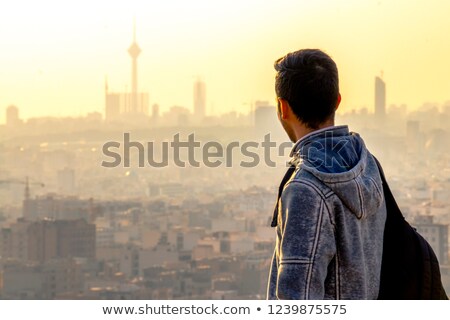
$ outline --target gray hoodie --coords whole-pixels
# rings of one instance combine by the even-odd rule
[[[276,231],[277,237],[269,277],[267,299],[377,299],[379,288],[384,226],[386,218],[386,210],[381,179],[375,162],[358,133],[350,133],[347,126],[336,126],[315,131],[299,140],[295,145],[291,153],[291,164],[295,165],[295,171],[285,185],[275,211]]]

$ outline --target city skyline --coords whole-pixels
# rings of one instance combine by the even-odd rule
[[[193,1],[188,4],[173,2],[166,4],[146,4],[136,1],[129,4],[108,4],[108,10],[104,11],[104,3],[96,3],[89,11],[83,2],[68,11],[63,4],[42,3],[29,5],[31,14],[22,11],[19,5],[11,4],[2,11],[0,34],[4,42],[4,49],[0,54],[3,70],[0,80],[0,105],[3,109],[12,104],[20,107],[22,117],[83,115],[93,111],[104,112],[104,76],[108,76],[110,87],[117,91],[131,86],[129,72],[129,58],[126,52],[131,36],[134,16],[139,36],[139,46],[144,49],[139,58],[139,91],[149,92],[149,105],[158,104],[162,113],[175,105],[184,106],[192,110],[192,83],[199,74],[207,85],[206,112],[224,113],[249,109],[249,103],[258,100],[274,101],[272,63],[279,56],[302,47],[319,47],[328,52],[340,64],[341,91],[343,98],[340,110],[344,112],[365,107],[373,111],[373,76],[384,70],[383,80],[390,86],[386,105],[406,103],[412,111],[427,102],[445,103],[449,99],[447,74],[450,68],[446,58],[450,52],[445,33],[449,26],[444,14],[450,5],[442,0],[425,4],[412,1],[395,3],[376,1],[333,3],[324,0],[313,4],[302,4],[286,1],[280,5],[273,3],[256,6],[253,0],[240,5],[235,2],[224,5]],[[0,113],[0,124],[5,122],[4,113]],[[285,12],[286,5],[296,9]],[[313,19],[319,15],[324,19]]]

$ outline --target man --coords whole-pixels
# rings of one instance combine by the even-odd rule
[[[290,53],[275,62],[276,76],[275,86],[278,102],[278,117],[285,131],[295,144],[291,152],[291,166],[280,186],[279,196],[271,225],[276,227],[276,244],[272,260],[267,293],[267,299],[376,299],[379,289],[383,242],[383,234],[386,217],[386,208],[381,180],[376,163],[359,135],[349,132],[348,126],[334,126],[335,112],[341,100],[339,91],[337,66],[326,53],[316,49],[306,49]]]

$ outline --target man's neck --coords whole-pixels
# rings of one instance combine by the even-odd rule
[[[331,127],[335,125],[334,120],[330,120],[322,124],[318,127],[314,129],[307,127],[302,124],[300,124],[294,128],[294,132],[296,141],[300,140],[300,139],[309,134],[313,132],[324,128]]]

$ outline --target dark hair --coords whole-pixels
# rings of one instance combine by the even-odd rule
[[[298,51],[292,52],[275,61],[274,66],[277,72],[275,86],[276,96],[283,99],[288,102],[297,118],[309,128],[316,129],[323,123],[334,116],[337,101],[339,93],[338,71],[335,62],[327,54],[320,50],[316,49],[303,49]]]

